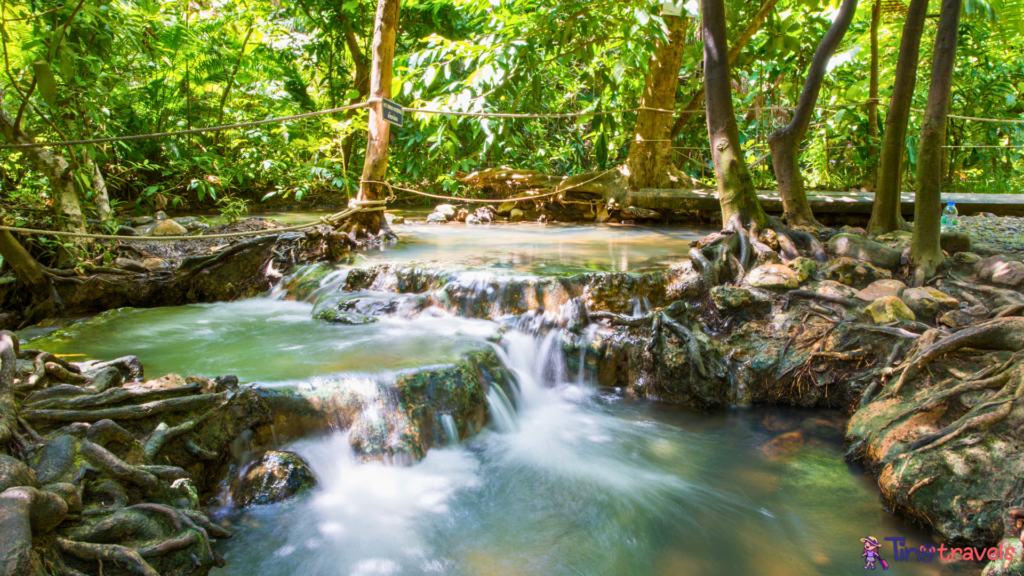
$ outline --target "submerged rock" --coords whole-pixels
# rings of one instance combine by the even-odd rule
[[[857,235],[849,234],[838,234],[828,241],[828,248],[839,257],[849,257],[864,261],[883,269],[890,270],[895,269],[901,263],[902,252],[888,247],[882,244]]]
[[[241,507],[270,504],[282,501],[316,485],[317,481],[305,460],[294,452],[270,451],[265,453],[248,467],[232,487],[231,494],[236,504]]]

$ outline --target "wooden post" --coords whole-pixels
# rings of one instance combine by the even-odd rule
[[[388,188],[382,184],[386,177],[390,126],[383,117],[380,99],[391,98],[394,53],[399,14],[399,0],[378,0],[373,39],[369,98],[379,100],[369,108],[368,139],[359,192],[357,200],[361,201],[382,199],[388,197]],[[382,231],[391,232],[381,211],[356,213],[351,220],[350,229],[372,234]]]

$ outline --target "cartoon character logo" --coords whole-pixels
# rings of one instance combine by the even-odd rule
[[[870,537],[860,539],[864,546],[864,552],[862,555],[866,563],[863,569],[876,569],[875,563],[880,562],[884,570],[888,570],[888,565],[886,561],[879,556],[878,552],[880,545],[877,539],[871,535]]]

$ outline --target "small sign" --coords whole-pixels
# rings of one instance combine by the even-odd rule
[[[403,108],[395,102],[387,99],[382,99],[382,114],[384,118],[388,123],[401,127],[403,122]]]
[[[683,0],[664,0],[662,7],[662,14],[669,16],[682,16],[683,8]]]

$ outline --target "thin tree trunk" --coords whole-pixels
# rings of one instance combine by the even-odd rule
[[[868,228],[869,235],[877,235],[901,229],[909,229],[900,212],[900,196],[902,185],[902,168],[907,128],[914,91],[919,60],[920,44],[927,12],[928,0],[911,0],[909,6],[903,30],[890,103],[888,108],[876,182],[876,192]]]
[[[34,167],[45,175],[49,181],[54,200],[57,208],[58,225],[65,231],[82,233],[86,231],[84,218],[70,168],[64,157],[48,148],[25,148],[21,149],[23,155]],[[4,111],[0,110],[0,131],[7,140],[13,144],[33,143],[34,139],[23,131],[15,127],[15,121]],[[76,244],[84,245],[85,240],[77,240]]]
[[[668,41],[657,41],[655,54],[651,58],[640,105],[642,107],[637,116],[634,139],[630,146],[627,162],[629,171],[628,184],[630,189],[637,190],[644,188],[673,188],[680,180],[670,175],[671,157],[670,123],[672,118],[671,114],[650,109],[670,110],[674,107],[685,37],[685,22],[681,17],[664,16]],[[686,177],[686,187],[692,187],[692,181]]]
[[[399,0],[379,0],[375,20],[369,90],[370,99],[391,98],[394,50],[399,18]],[[379,182],[386,180],[390,126],[382,114],[382,106],[379,102],[369,108],[367,147],[357,201],[381,200],[388,196],[388,188]],[[358,212],[352,219],[353,224],[371,234],[383,231],[391,233],[382,211]]]
[[[238,57],[222,94],[219,106],[217,124],[222,126],[226,103],[232,88],[235,79],[243,61],[247,45],[254,31],[254,23],[250,22],[247,32],[242,44]],[[214,143],[215,147],[219,143],[222,132],[216,132],[214,136]]]
[[[732,101],[730,68],[728,58],[726,38],[725,8],[723,0],[701,0],[702,32],[704,47],[706,116],[720,203],[723,214],[723,226],[727,228],[737,224],[743,226],[754,224],[761,229],[767,229],[768,220],[759,203],[747,168],[739,141],[738,128]]]
[[[779,0],[767,0],[758,12],[750,21],[747,26],[736,40],[729,52],[729,65],[734,64],[745,46],[756,33],[776,5]],[[673,124],[670,137],[674,140],[681,133],[687,122],[699,112],[699,106],[704,102],[705,90],[703,85],[690,99],[687,103],[679,108],[681,111]]]
[[[869,77],[869,100],[867,105],[868,123],[868,160],[863,181],[863,186],[873,191],[876,187],[879,148],[878,143],[879,132],[878,124],[879,74],[879,56],[878,33],[881,17],[881,0],[876,0],[872,12],[872,18],[870,32],[871,59]]]
[[[811,62],[798,104],[790,122],[772,133],[768,139],[769,146],[784,208],[787,225],[792,226],[803,225],[818,226],[807,200],[799,164],[799,148],[810,122],[825,75],[827,65],[849,28],[857,9],[858,0],[844,0],[833,23],[820,42]]]
[[[350,105],[365,101],[369,93],[369,81],[370,67],[359,45],[357,38],[346,23],[344,29],[346,44],[352,57],[355,69],[354,89],[358,91],[358,95],[350,100],[348,104]],[[347,168],[350,164],[351,156],[355,135],[354,131],[344,139],[342,148],[344,164]],[[358,110],[350,110],[347,114],[348,119],[356,115]]]
[[[940,246],[941,196],[943,146],[945,142],[958,38],[958,31],[962,0],[943,0],[941,8],[932,64],[932,73],[922,128],[917,167],[917,187],[915,201],[915,219],[911,255],[916,268],[914,278],[915,285],[920,286],[933,274],[945,259]]]
[[[87,169],[91,169],[90,179],[94,195],[93,202],[96,208],[100,220],[104,222],[111,220],[113,216],[110,204],[108,190],[101,172],[98,165],[90,159],[87,165]]]

